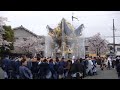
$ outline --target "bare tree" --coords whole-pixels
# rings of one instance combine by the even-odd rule
[[[91,53],[95,53],[98,57],[99,56],[102,54],[104,55],[108,50],[107,43],[108,45],[108,41],[104,39],[102,39],[99,33],[95,35],[94,36],[89,38],[88,40],[89,50]]]

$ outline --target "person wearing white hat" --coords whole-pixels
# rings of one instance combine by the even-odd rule
[[[75,56],[73,56],[72,59],[72,65],[75,61]]]
[[[91,76],[92,74],[93,63],[91,59],[92,58],[87,58],[88,62],[87,68],[88,67],[86,71],[87,74],[89,74],[89,72]]]
[[[110,57],[109,56],[107,60],[108,68],[109,69],[111,69],[112,63],[112,61]]]

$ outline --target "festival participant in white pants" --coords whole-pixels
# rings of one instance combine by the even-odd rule
[[[88,67],[86,71],[87,74],[89,74],[89,72],[91,76],[92,74],[93,63],[91,59],[92,58],[87,58],[88,62],[87,68]]]
[[[93,64],[93,70],[92,68],[93,74],[93,75],[97,74],[97,63],[96,58],[95,56],[92,60]]]
[[[110,57],[108,57],[107,62],[108,69],[111,69],[112,63],[112,61]]]

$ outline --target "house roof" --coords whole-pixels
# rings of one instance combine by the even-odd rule
[[[28,32],[35,36],[35,37],[39,37],[39,36],[27,29],[21,25],[21,26],[14,28],[12,29],[14,30],[23,29]]]

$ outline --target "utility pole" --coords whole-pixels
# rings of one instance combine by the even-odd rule
[[[114,56],[115,54],[115,29],[114,22],[114,18],[113,21],[113,46]]]
[[[65,43],[65,37],[64,30],[65,28],[64,27],[65,19],[63,17],[61,24],[62,22],[62,57],[66,58],[65,57],[65,45],[64,47]]]

